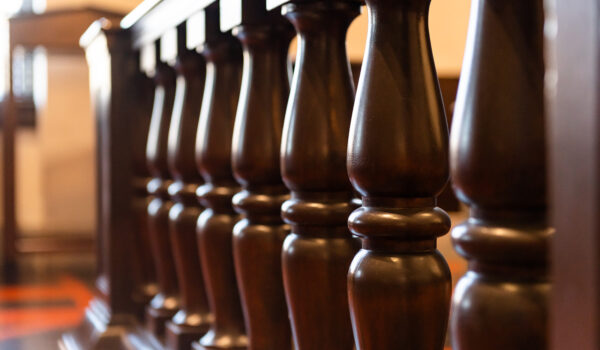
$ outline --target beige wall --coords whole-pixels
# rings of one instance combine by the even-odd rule
[[[431,4],[429,23],[430,33],[434,57],[438,74],[445,77],[451,77],[458,76],[461,67],[466,38],[470,4],[470,0],[433,0]],[[353,62],[358,62],[362,61],[367,36],[368,18],[366,7],[363,7],[361,15],[354,20],[349,29],[347,37],[347,47],[349,59]],[[291,44],[291,55],[295,55],[295,43]]]
[[[128,12],[141,2],[140,0],[46,0],[46,8],[47,10],[63,8],[76,7],[92,6],[105,9],[108,9],[119,12],[126,13]]]

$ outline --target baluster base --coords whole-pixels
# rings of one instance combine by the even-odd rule
[[[128,350],[132,348],[131,344],[135,344],[140,348],[151,350],[158,350],[162,349],[160,342],[150,333],[138,323],[133,315],[111,315],[105,303],[101,300],[97,298],[91,301],[85,313],[85,317],[82,323],[78,328],[71,332],[65,333],[59,341],[59,349],[64,350],[79,350],[88,349],[101,350]]]
[[[164,340],[166,329],[166,323],[173,317],[177,310],[160,309],[150,308],[146,308],[146,328],[161,340]]]
[[[247,347],[225,347],[227,346],[218,347],[214,346],[208,347],[202,345],[198,342],[193,342],[192,345],[192,350],[213,350],[217,349],[230,350],[247,350]]]
[[[181,324],[177,324],[169,320],[166,325],[166,348],[170,350],[186,350],[190,349],[192,343],[202,337],[209,329],[208,325],[204,326],[193,326]]]

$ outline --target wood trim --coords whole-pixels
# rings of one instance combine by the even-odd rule
[[[163,0],[152,6],[146,4],[148,3],[153,4],[156,0],[146,0],[135,9],[147,7],[150,9],[138,14],[132,11],[136,16],[134,17],[126,17],[121,23],[122,28],[130,30],[131,32],[134,50],[139,48],[157,40],[164,33],[169,29],[176,27],[185,21],[194,14],[215,2],[215,0]]]
[[[30,237],[28,236],[24,236],[17,239],[15,243],[16,251],[20,254],[34,254],[43,253],[47,254],[70,253],[79,253],[84,254],[94,252],[95,242],[91,232],[82,233],[80,234],[65,234],[55,235],[57,234]]]

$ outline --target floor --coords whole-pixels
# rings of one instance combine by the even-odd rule
[[[0,284],[0,350],[35,350],[56,349],[58,339],[63,332],[76,326],[82,319],[84,310],[92,296],[90,276],[94,276],[94,259],[90,256],[67,257],[47,256],[25,257],[20,263],[17,270],[12,273],[3,275]]]

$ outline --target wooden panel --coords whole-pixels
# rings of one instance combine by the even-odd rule
[[[600,348],[600,245],[600,59],[600,3],[596,0],[565,1],[549,0],[546,4],[546,24],[548,69],[546,73],[547,95],[549,115],[548,124],[548,136],[550,168],[549,172],[551,203],[551,221],[556,230],[552,248],[552,274],[555,285],[551,299],[551,348],[555,350],[591,350]]]

